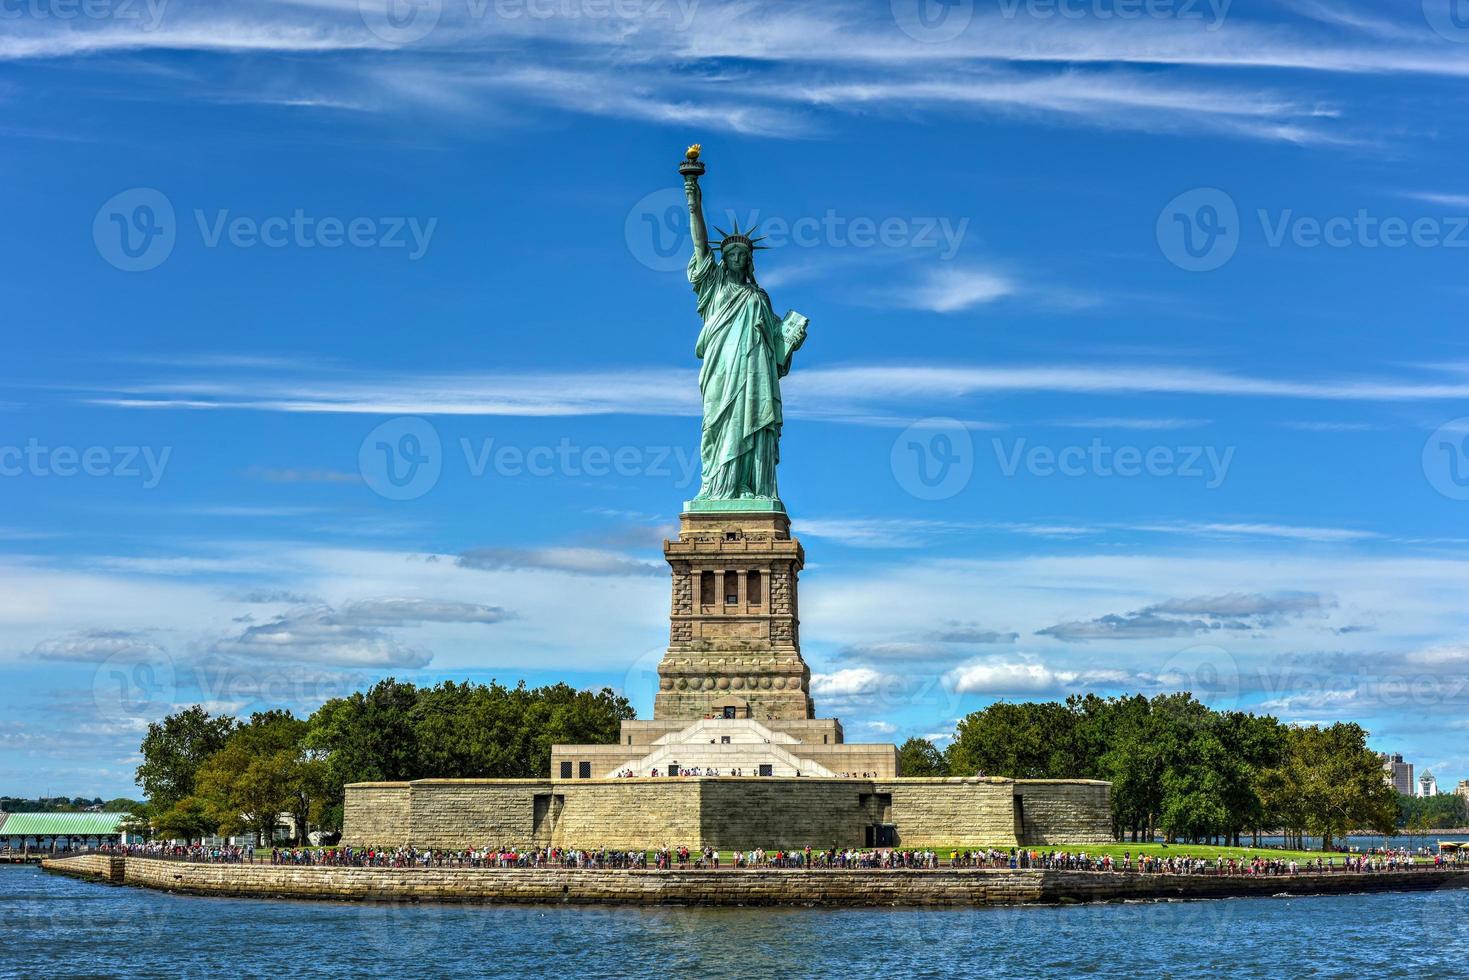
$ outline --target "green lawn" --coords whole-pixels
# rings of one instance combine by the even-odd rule
[[[1256,856],[1277,859],[1304,861],[1320,858],[1336,858],[1337,866],[1341,864],[1342,854],[1269,848],[1233,847],[1188,844],[1130,843],[1123,842],[1103,845],[1060,845],[1052,847],[1031,848],[1042,852],[1053,851],[1085,852],[1088,856],[1108,854],[1119,861],[1125,853],[1130,852],[1134,859],[1141,854],[1165,857],[1195,857],[1213,860],[1221,857],[1248,860]]]

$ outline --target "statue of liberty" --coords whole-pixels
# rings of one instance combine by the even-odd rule
[[[681,168],[689,208],[693,250],[687,271],[703,323],[694,350],[702,362],[699,378],[703,409],[701,449],[702,479],[697,499],[688,502],[688,510],[784,510],[778,495],[776,474],[783,417],[779,381],[790,369],[792,354],[804,343],[808,318],[792,311],[779,319],[755,277],[753,251],[763,248],[751,228],[743,233],[735,221],[733,234],[716,228],[722,241],[710,246],[698,178],[704,171],[697,144],[690,147]],[[710,248],[720,251],[716,264]]]

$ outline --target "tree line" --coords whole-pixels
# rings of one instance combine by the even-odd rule
[[[953,741],[942,752],[925,739],[910,739],[898,749],[902,776],[986,775],[1019,778],[1093,778],[1111,781],[1114,831],[1119,838],[1239,844],[1243,836],[1283,830],[1290,842],[1319,835],[1327,846],[1353,829],[1391,834],[1397,827],[1465,824],[1463,800],[1455,795],[1420,801],[1398,796],[1384,781],[1380,761],[1366,746],[1367,734],[1359,725],[1291,726],[1267,715],[1212,710],[1186,692],[1149,697],[1074,695],[1063,702],[995,703],[960,720]],[[282,813],[291,814],[300,838],[311,828],[339,832],[346,783],[427,778],[539,778],[548,775],[552,744],[605,744],[617,741],[621,721],[635,717],[628,700],[609,689],[583,692],[563,683],[538,688],[447,681],[427,688],[389,678],[364,691],[328,701],[305,720],[285,710],[260,711],[245,718],[211,714],[197,705],[149,725],[136,775],[148,802],[133,806],[136,828],[163,838],[192,839],[218,834],[268,836]]]
[[[464,778],[539,778],[548,774],[553,743],[608,743],[617,741],[621,721],[635,716],[629,702],[609,689],[589,693],[562,683],[538,688],[447,681],[429,688],[387,677],[367,691],[329,700],[306,720],[280,709],[254,713],[245,719],[211,714],[198,704],[150,724],[141,744],[142,761],[135,775],[148,801],[133,808],[135,829],[163,838],[192,840],[214,835],[254,835],[259,843],[268,840],[281,814],[291,814],[299,843],[311,827],[332,833],[341,831],[344,786],[351,782],[408,780],[427,777]]]
[[[1114,831],[1120,839],[1151,840],[1160,832],[1168,841],[1207,842],[1239,845],[1242,835],[1280,831],[1297,846],[1305,836],[1320,836],[1326,848],[1353,829],[1392,834],[1402,820],[1397,793],[1385,782],[1379,758],[1366,746],[1367,732],[1353,722],[1311,727],[1286,725],[1272,716],[1212,709],[1187,693],[1105,698],[1092,694],[1071,696],[1064,702],[995,703],[960,720],[953,740],[942,752],[926,740],[911,739],[899,748],[902,775],[1005,776],[1015,778],[1093,778],[1111,781]]]

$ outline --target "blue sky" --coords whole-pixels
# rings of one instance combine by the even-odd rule
[[[850,740],[945,739],[957,718],[994,700],[1189,688],[1214,705],[1269,710],[1291,721],[1356,720],[1449,787],[1469,772],[1468,612],[1469,350],[1463,337],[1469,198],[1465,177],[1469,12],[1441,3],[910,2],[794,5],[706,0],[425,0],[388,9],[378,0],[237,3],[26,0],[0,17],[0,169],[8,187],[0,296],[6,344],[0,395],[0,791],[123,794],[145,720],[194,701],[241,712],[284,703],[299,712],[385,676],[613,685],[651,713],[652,671],[666,642],[667,574],[659,549],[697,480],[696,310],[682,271],[688,248],[675,166],[686,143],[703,142],[710,221],[759,221],[773,237],[756,268],[775,305],[812,319],[787,383],[781,488],[810,561],[802,582],[803,643],[821,713],[842,716]]]

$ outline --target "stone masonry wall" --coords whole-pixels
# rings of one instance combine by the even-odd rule
[[[891,823],[897,827],[898,846],[943,848],[1095,843],[1110,839],[1109,785],[1082,781],[1015,781],[1000,779],[847,779],[722,777],[718,778],[552,780],[422,780],[407,784],[355,784],[347,787],[345,844],[442,848],[557,845],[642,848],[666,844],[722,848],[864,846],[869,825]],[[1016,796],[1024,801],[1024,833],[1017,838]]]
[[[552,795],[552,782],[548,780],[422,780],[411,783],[410,809],[411,831],[407,842],[421,848],[456,848],[501,845],[519,847],[553,843],[547,834],[536,836],[534,824],[534,806],[537,793]]]
[[[1287,877],[1187,876],[988,869],[806,871],[769,869],[693,871],[394,869],[187,863],[129,857],[113,859],[124,866],[122,881],[128,885],[199,894],[385,902],[454,901],[521,903],[909,906],[1090,902],[1124,899],[1176,899],[1411,890],[1469,887],[1469,872],[1420,870],[1408,872],[1305,874]],[[47,870],[96,878],[92,857],[46,860]]]
[[[1110,799],[1110,783],[1099,781],[1025,780],[1014,783],[1014,794],[1021,802],[1017,805],[1021,815],[1020,843],[1030,846],[1112,842]]]
[[[344,843],[348,845],[363,845],[396,846],[407,843],[411,819],[409,804],[410,791],[408,782],[378,782],[354,784],[346,790],[344,804]]]
[[[901,847],[941,847],[954,846],[1013,847],[1016,843],[1012,794],[1013,782],[1008,780],[972,778],[920,778],[877,782],[878,791],[892,793],[892,823],[896,824]]]
[[[615,779],[557,784],[558,790],[566,793],[566,807],[553,843],[584,847],[645,848],[663,844],[697,846],[700,839],[700,784],[703,780],[689,779],[644,780]]]
[[[858,780],[768,779],[702,779],[701,843],[721,849],[830,847],[863,844],[865,826],[878,821],[870,781]]]

